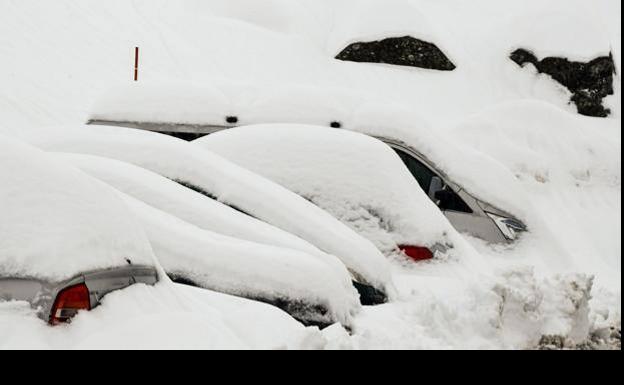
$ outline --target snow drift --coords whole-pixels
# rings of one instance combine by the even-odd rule
[[[453,245],[459,236],[441,214],[439,210],[425,194],[399,158],[387,145],[370,137],[351,132],[324,127],[291,125],[263,125],[242,127],[211,135],[193,142],[286,187],[318,205],[332,214],[363,236],[373,241],[385,254],[395,253],[400,245],[424,246],[432,248],[437,245]]]
[[[79,126],[64,129],[63,135],[58,135],[57,129],[28,139],[46,150],[96,155],[125,161],[194,187],[223,202],[304,239],[326,252],[339,258],[357,279],[383,290],[392,292],[391,281],[388,264],[383,255],[368,241],[362,238],[323,210],[286,189],[236,165],[210,152],[183,141],[150,132],[112,127]]]
[[[35,148],[4,136],[0,136],[0,255],[0,276],[16,278],[34,278],[52,282],[58,282],[88,271],[126,266],[129,260],[136,265],[153,265],[154,261],[151,247],[139,223],[111,188],[76,169]]]
[[[351,279],[344,266],[332,266],[314,257],[296,250],[267,246],[220,235],[199,228],[129,197],[125,197],[126,202],[140,221],[164,270],[175,280],[210,290],[266,302],[282,308],[297,319],[310,324],[329,325],[339,322],[348,326],[351,322],[351,318],[359,309],[359,298],[351,283]]]

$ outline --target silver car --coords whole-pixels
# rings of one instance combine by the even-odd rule
[[[158,273],[154,267],[144,266],[135,266],[130,265],[113,269],[89,272],[78,275],[71,279],[61,282],[48,282],[37,279],[11,278],[0,278],[0,301],[22,301],[30,303],[33,308],[37,310],[37,316],[53,325],[68,322],[81,310],[88,311],[97,307],[102,299],[109,293],[126,288],[135,284],[155,285],[158,281]]]
[[[424,156],[416,150],[403,143],[388,138],[378,137],[384,142],[394,149],[422,188],[440,209],[457,230],[492,243],[503,243],[515,241],[520,234],[527,231],[526,225],[508,213],[478,199],[470,194],[463,188],[449,179],[444,173],[436,169],[434,165]]]

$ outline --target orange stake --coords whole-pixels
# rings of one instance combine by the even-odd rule
[[[139,71],[139,47],[135,47],[135,57],[134,76],[134,81],[136,82],[138,81]]]

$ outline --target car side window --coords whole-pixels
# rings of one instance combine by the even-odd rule
[[[429,191],[433,178],[438,176],[430,170],[430,169],[410,155],[400,150],[396,149],[395,150],[409,170],[426,194],[429,194]]]
[[[412,156],[401,150],[395,149],[396,153],[397,153],[426,194],[429,195],[432,182],[434,178],[439,176],[424,164]],[[473,213],[473,210],[453,191],[447,186],[446,186],[441,194],[436,194],[436,198],[439,202],[438,206],[441,210],[448,211],[453,211],[467,213]]]

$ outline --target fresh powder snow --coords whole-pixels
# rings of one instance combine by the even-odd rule
[[[146,221],[155,233],[184,229],[179,239],[158,238],[164,250],[185,237],[194,238],[174,252],[188,253],[206,243],[204,236],[243,238],[258,247],[295,250],[320,271],[336,271],[322,263],[334,254],[351,270],[384,287],[397,287],[391,302],[352,313],[346,283],[316,293],[343,292],[343,298],[332,298],[336,318],[350,318],[350,334],[338,324],[322,331],[304,327],[275,307],[162,281],[155,287],[136,286],[106,297],[101,308],[79,315],[71,326],[47,327],[26,303],[0,302],[0,348],[27,348],[436,349],[621,348],[621,2],[616,0],[527,0],[523,1],[465,0],[178,0],[55,0],[3,0],[0,15],[0,112],[0,217],[0,270],[57,280],[85,267],[116,266],[128,250],[138,262],[151,263],[153,244],[144,227]],[[188,146],[112,128],[77,126],[91,119],[225,125],[227,117],[237,117],[239,125],[279,123],[329,125],[402,142],[426,156],[450,179],[485,201],[510,212],[527,223],[530,231],[512,246],[494,246],[466,236],[465,245],[450,231],[457,257],[420,265],[387,261],[375,247],[338,222],[302,206],[288,193],[212,154],[199,156]],[[615,64],[614,93],[602,102],[612,113],[606,120],[579,116],[567,89],[529,64],[521,69],[509,56],[519,47],[533,52],[540,59],[552,56],[583,62],[611,54]],[[334,58],[349,44],[406,35],[435,44],[458,68],[445,72],[397,66],[339,61]],[[162,180],[190,176],[222,201],[252,214],[268,226],[228,213],[228,208],[203,200]],[[95,155],[127,162],[145,171],[118,166],[106,171],[103,161],[79,159],[77,154]],[[420,235],[437,235],[443,215],[431,213],[435,228],[416,229]],[[139,82],[132,82],[135,46],[141,47]],[[17,137],[45,150],[75,154],[51,156],[8,137]],[[220,215],[223,235],[205,218],[204,214]],[[18,272],[15,262],[31,264]],[[136,174],[138,183],[124,179]]]

